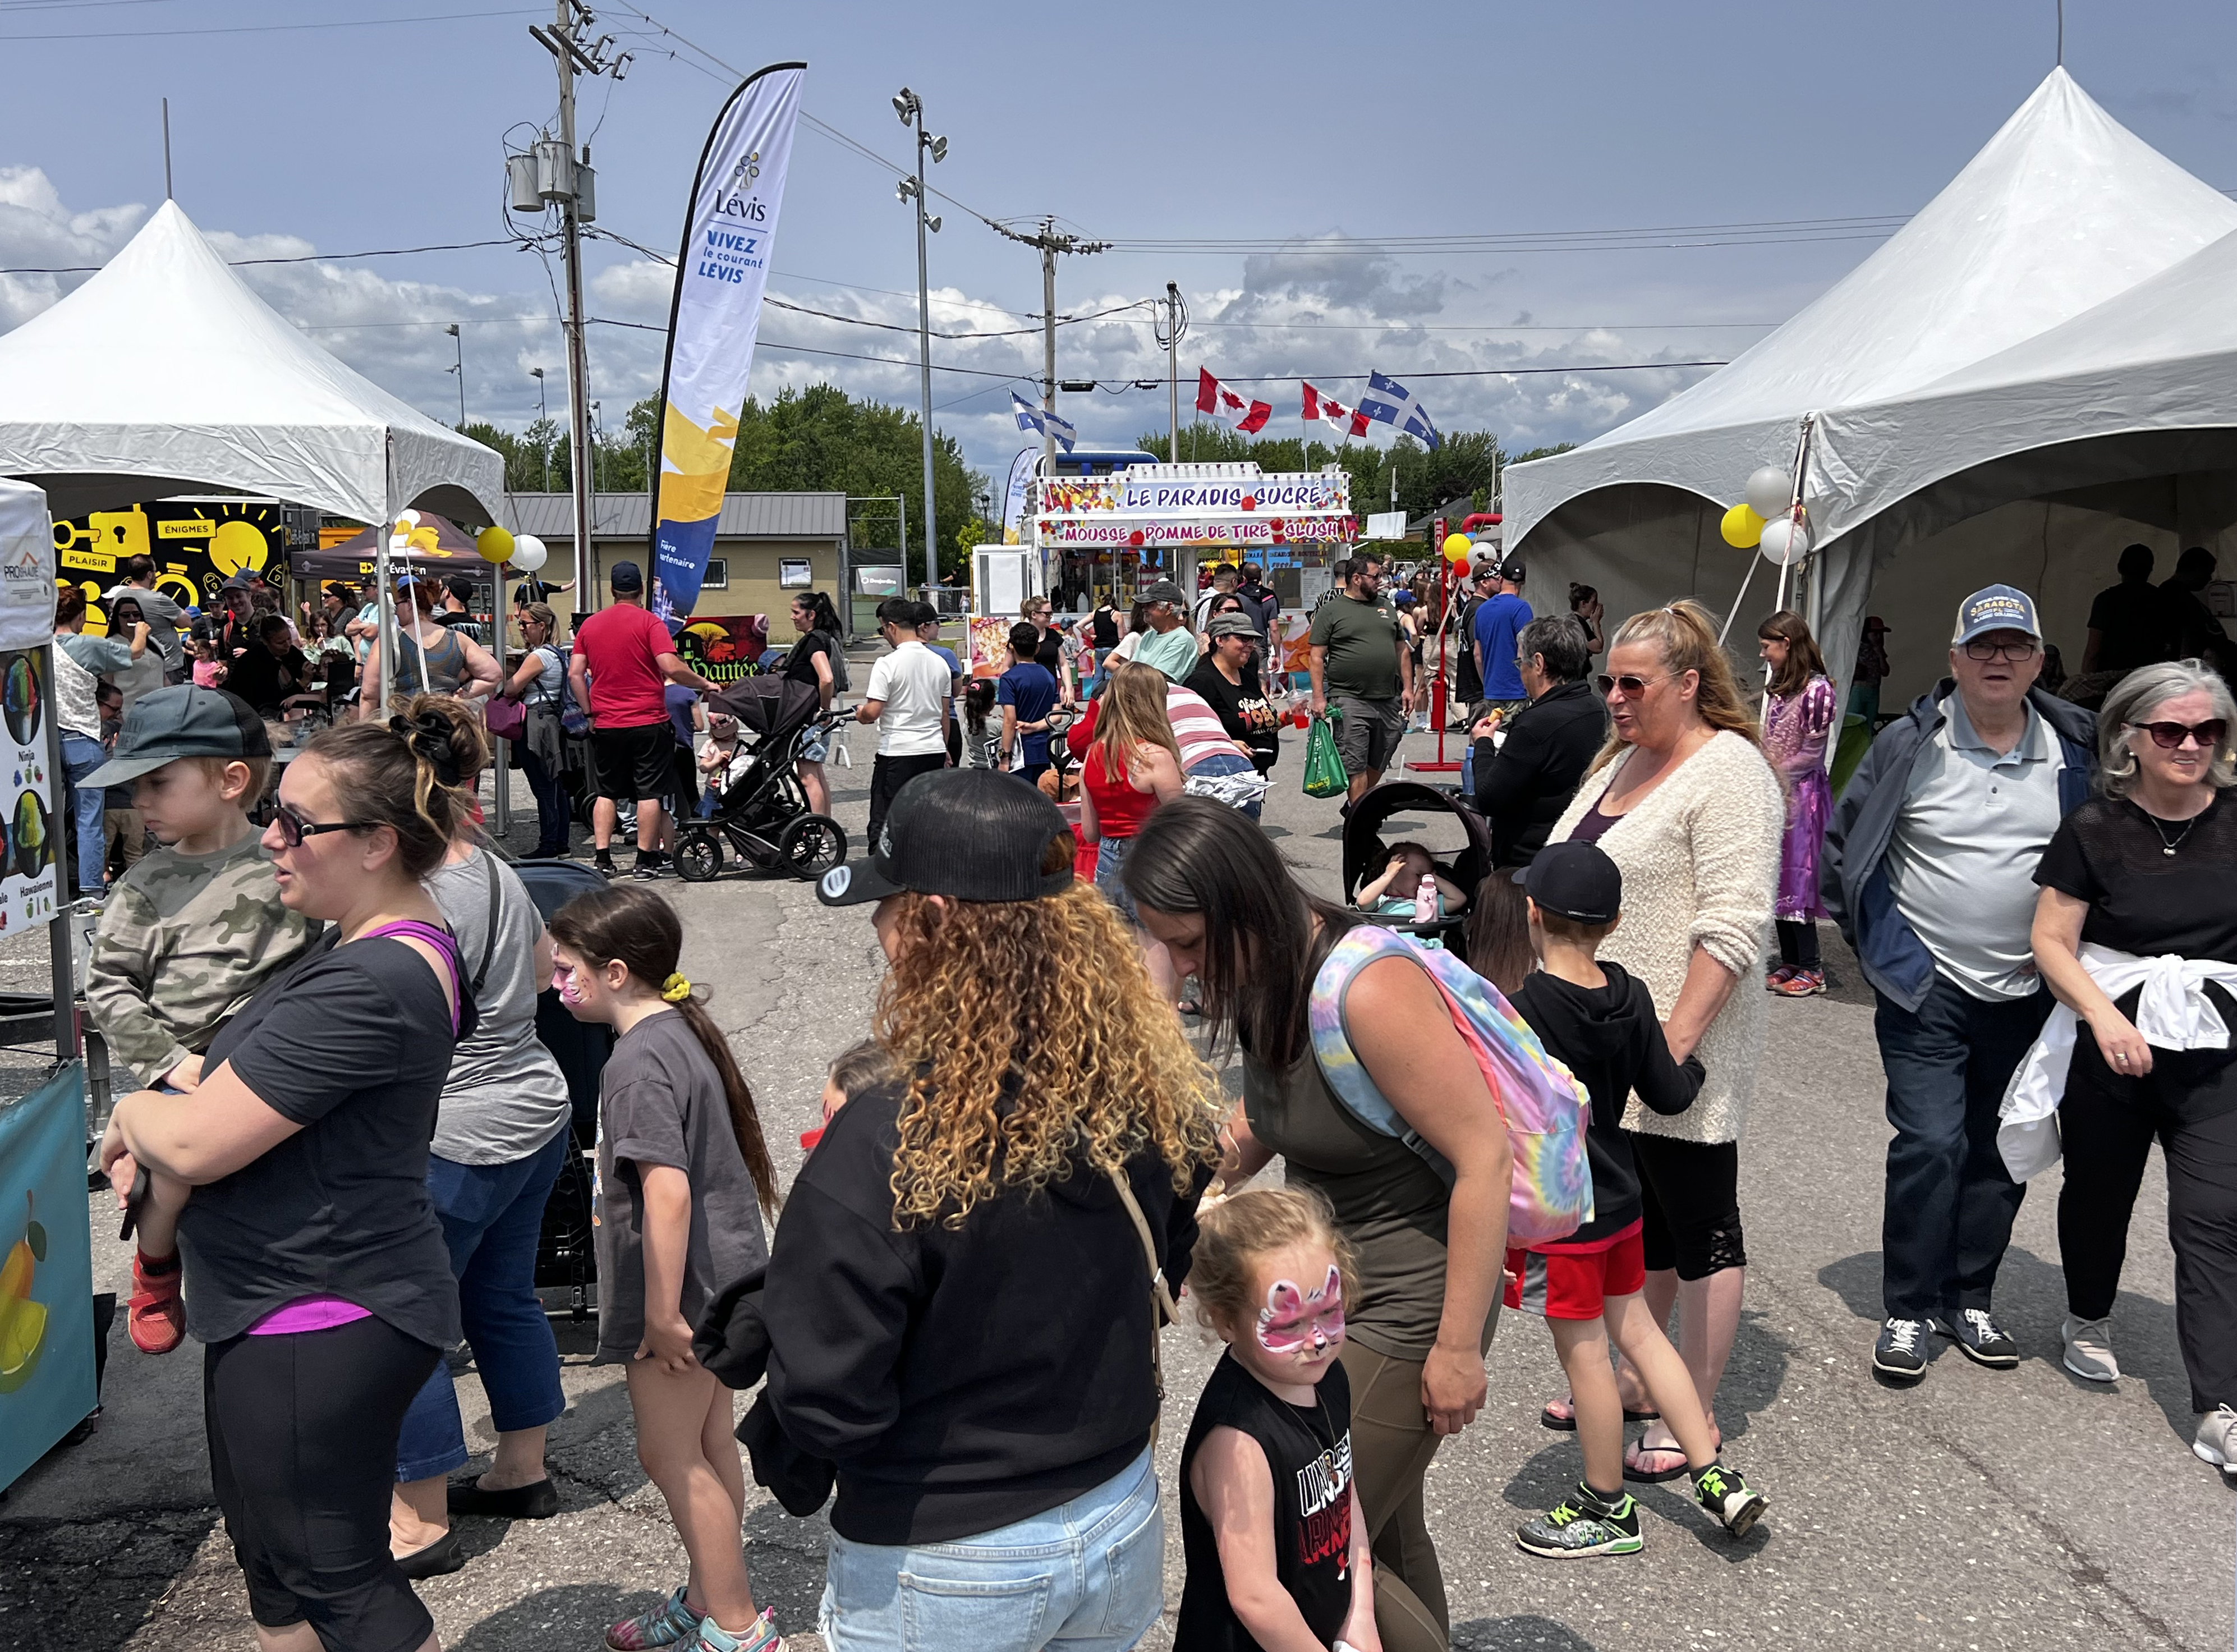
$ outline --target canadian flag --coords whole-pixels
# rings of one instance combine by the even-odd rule
[[[1244,433],[1257,433],[1270,421],[1273,410],[1270,402],[1251,400],[1228,387],[1204,369],[1200,369],[1199,387],[1196,404],[1197,410],[1229,423]]]
[[[1343,406],[1319,392],[1308,380],[1303,383],[1303,420],[1309,424],[1316,420],[1326,421],[1342,435],[1354,438],[1365,436],[1369,421],[1364,414]]]

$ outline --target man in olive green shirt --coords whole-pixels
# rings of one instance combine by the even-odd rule
[[[1323,713],[1332,704],[1341,711],[1336,735],[1349,776],[1349,801],[1355,801],[1378,783],[1394,761],[1414,699],[1410,658],[1396,612],[1381,593],[1382,562],[1369,554],[1338,562],[1334,572],[1339,588],[1314,614],[1309,637],[1313,712]]]

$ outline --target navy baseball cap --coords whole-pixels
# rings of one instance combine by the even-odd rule
[[[624,560],[614,563],[610,572],[610,583],[611,589],[617,591],[636,591],[643,590],[643,579],[641,569],[635,562]]]
[[[181,684],[150,691],[136,701],[127,714],[110,758],[78,784],[89,789],[124,784],[178,759],[196,756],[239,760],[272,756],[269,737],[262,719],[245,701],[225,691]]]
[[[1000,770],[949,768],[919,776],[907,783],[894,799],[868,857],[832,868],[818,882],[818,897],[827,906],[854,906],[909,890],[970,902],[1012,903],[1059,894],[1074,881],[1070,857],[1055,871],[1042,870],[1053,841],[1071,835],[1061,811],[1039,789]]]
[[[1959,609],[1951,646],[1960,646],[1983,634],[1998,631],[2017,631],[2039,638],[2042,633],[2033,598],[2016,588],[2000,584],[1983,588],[1965,598]]]
[[[1528,866],[1515,872],[1513,881],[1522,885],[1528,896],[1541,910],[1585,923],[1601,924],[1615,922],[1621,907],[1621,873],[1613,860],[1594,843],[1567,841],[1541,848]]]

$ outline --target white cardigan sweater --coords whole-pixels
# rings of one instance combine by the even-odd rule
[[[1767,999],[1759,972],[1772,913],[1786,809],[1784,792],[1768,762],[1742,735],[1720,730],[1611,826],[1598,842],[1623,873],[1622,921],[1600,949],[1646,984],[1659,1014],[1666,1019],[1675,1004],[1696,945],[1737,976],[1734,989],[1696,1047],[1707,1078],[1693,1107],[1674,1116],[1659,1115],[1632,1099],[1623,1121],[1629,1130],[1705,1143],[1737,1141],[1742,1134],[1763,1046]],[[1564,842],[1633,755],[1627,750],[1586,780],[1549,836]]]

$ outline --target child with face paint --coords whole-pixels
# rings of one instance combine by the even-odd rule
[[[1324,1652],[1332,1646],[1379,1652],[1369,1536],[1352,1482],[1349,1387],[1337,1354],[1343,1342],[1349,1255],[1320,1195],[1304,1187],[1239,1192],[1203,1213],[1188,1291],[1204,1324],[1228,1345],[1200,1398],[1181,1457],[1179,1485],[1187,1576],[1173,1644],[1177,1652]]]
[[[674,1646],[677,1652],[778,1652],[773,1611],[756,1609],[740,1535],[745,1484],[733,1426],[732,1393],[696,1359],[692,1330],[714,1298],[769,1259],[762,1223],[776,1205],[774,1178],[752,1098],[723,1036],[680,973],[681,922],[666,901],[641,887],[617,884],[571,900],[553,918],[554,988],[576,1019],[611,1026],[619,1035],[602,1074],[596,1174],[600,1314],[597,1363],[624,1363],[641,1464],[663,1493],[690,1563],[688,1579],[656,1608],[610,1626],[604,1643],[614,1649]]]

